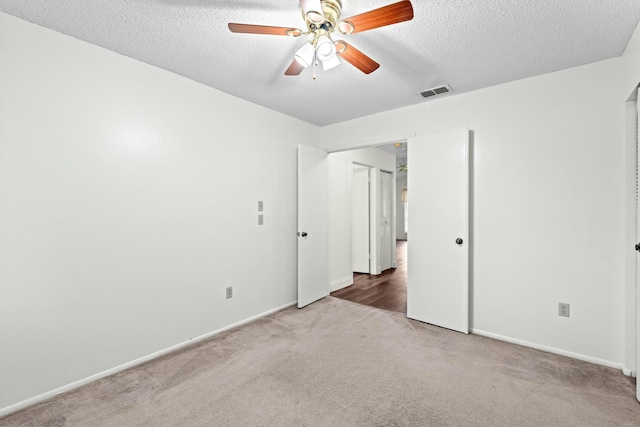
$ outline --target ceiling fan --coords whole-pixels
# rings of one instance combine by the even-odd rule
[[[278,35],[294,37],[309,36],[309,41],[296,52],[294,59],[284,75],[298,75],[306,68],[322,63],[323,70],[328,70],[340,64],[339,57],[348,62],[367,75],[379,68],[379,64],[344,40],[333,40],[337,37],[365,31],[413,19],[413,8],[410,0],[404,0],[345,19],[341,19],[342,0],[300,0],[300,4],[307,31],[297,28],[231,23],[227,24],[231,32],[238,33]]]

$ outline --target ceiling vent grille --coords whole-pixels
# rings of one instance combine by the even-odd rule
[[[437,87],[422,91],[420,93],[423,97],[427,98],[447,93],[451,92],[451,90],[449,86],[445,85],[443,86]]]

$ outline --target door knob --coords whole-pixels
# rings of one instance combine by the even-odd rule
[[[455,244],[461,245],[463,244],[463,240],[461,238],[457,238],[455,242],[457,243]]]
[[[307,237],[308,233],[307,235],[307,232],[302,232],[301,235],[303,237]]]

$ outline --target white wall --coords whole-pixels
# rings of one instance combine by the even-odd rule
[[[625,329],[630,324],[625,311],[625,221],[625,100],[640,78],[639,58],[632,55],[450,97],[320,128],[321,147],[355,147],[383,140],[392,141],[406,135],[431,133],[465,127],[473,131],[475,150],[473,240],[474,263],[471,308],[472,328],[477,331],[546,348],[614,366],[625,365]],[[556,314],[559,301],[571,303],[571,318],[561,318]]]
[[[226,326],[296,301],[296,152],[298,143],[318,144],[316,127],[233,97],[172,74],[0,13],[0,256],[0,409]],[[265,201],[265,226],[257,227],[257,200]],[[224,287],[234,286],[234,297],[226,301]]]
[[[624,55],[635,54],[640,53],[640,23],[634,31],[631,38],[628,43],[624,52]]]
[[[330,170],[329,183],[330,201],[329,199],[330,217],[329,226],[330,230],[329,239],[330,290],[334,291],[353,283],[350,259],[351,254],[349,221],[350,215],[350,187],[351,165],[355,162],[372,167],[372,182],[375,196],[380,194],[380,169],[393,172],[393,179],[395,179],[395,155],[377,148],[366,148],[329,154],[329,166]],[[371,274],[379,274],[379,255],[376,249],[378,244],[378,235],[372,236],[376,246],[372,254],[377,268]],[[372,206],[379,207],[378,198],[371,200]],[[376,208],[374,215],[376,223],[378,217]],[[395,258],[395,246],[393,255]]]
[[[396,180],[396,239],[401,240],[407,240],[407,233],[404,232],[404,207],[403,203],[401,199],[402,195],[402,189],[407,188],[407,177],[405,176]]]

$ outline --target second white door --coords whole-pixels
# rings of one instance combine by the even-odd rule
[[[301,308],[328,295],[329,287],[328,232],[328,167],[327,152],[303,145],[299,145],[298,154],[298,307]]]
[[[411,190],[411,237],[408,254],[407,317],[468,334],[469,326],[469,169],[470,162],[469,131],[465,129],[442,133],[411,138],[408,145],[411,158],[411,172],[408,176],[408,186]]]

